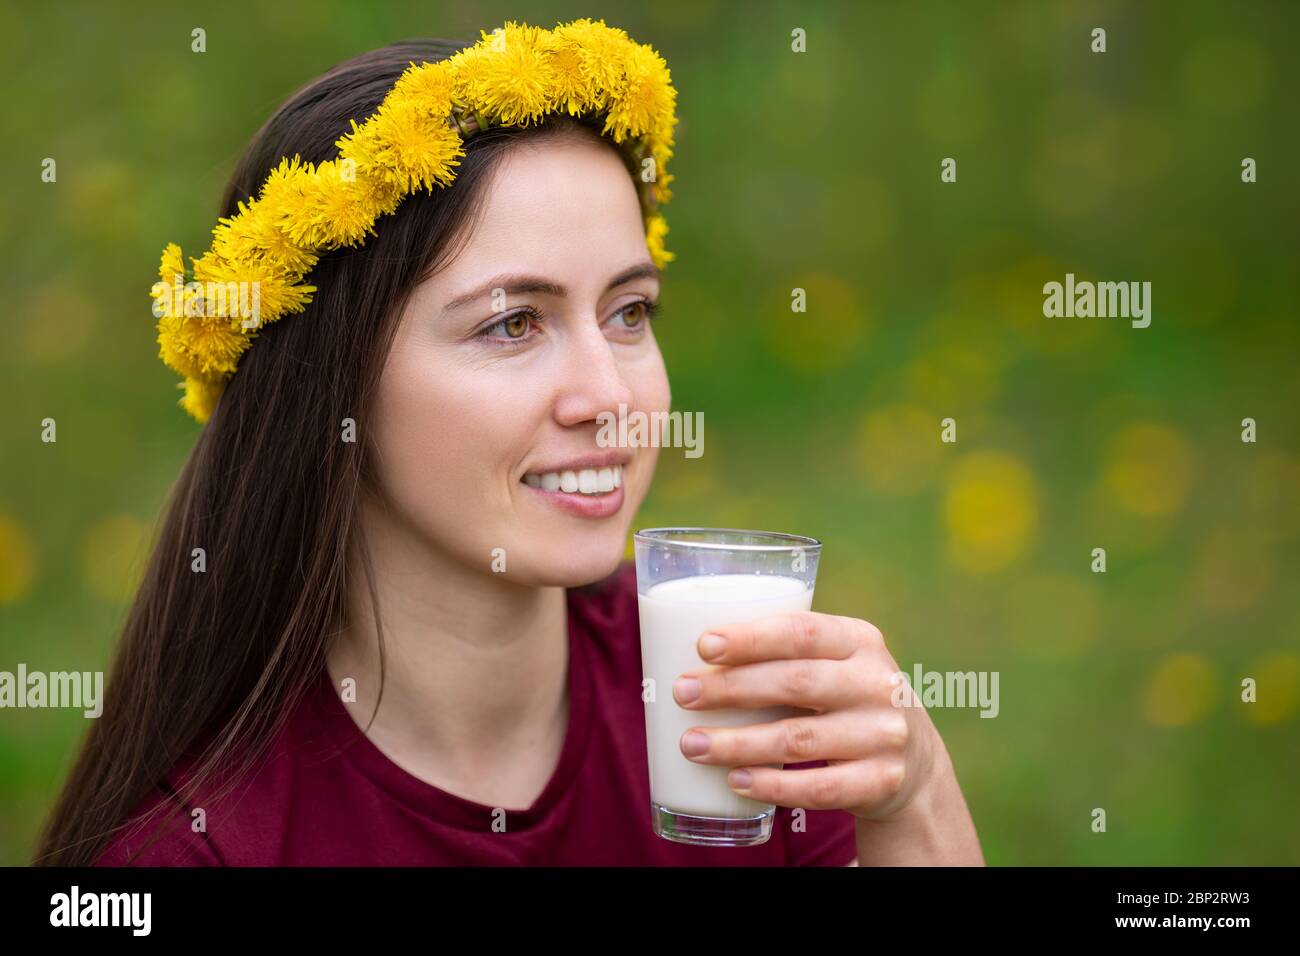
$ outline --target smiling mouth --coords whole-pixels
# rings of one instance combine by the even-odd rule
[[[590,496],[596,496],[613,492],[622,485],[622,465],[615,466],[597,469],[587,469],[525,474],[522,479],[526,484],[543,490]]]

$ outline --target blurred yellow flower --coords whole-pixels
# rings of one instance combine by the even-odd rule
[[[148,525],[130,515],[111,515],[92,526],[85,536],[82,549],[83,571],[88,588],[98,597],[111,603],[121,603],[129,600],[137,587],[147,559],[150,533]]]
[[[869,487],[878,492],[908,496],[917,492],[933,481],[944,447],[940,440],[940,416],[913,405],[893,405],[873,410],[864,417],[857,431],[856,461]]]
[[[1016,330],[1027,346],[1046,354],[1068,354],[1086,351],[1092,361],[1106,358],[1113,347],[1105,345],[1110,339],[1103,334],[1104,324],[1088,320],[1077,321],[1046,318],[1043,313],[1044,299],[1043,286],[1050,281],[1059,281],[1066,273],[1089,274],[1087,266],[1079,266],[1042,253],[1034,252],[1026,255],[1012,266],[989,277],[989,294],[1006,325]]]
[[[1258,724],[1270,724],[1280,722],[1294,713],[1300,700],[1300,655],[1292,653],[1275,653],[1258,659],[1251,664],[1243,676],[1255,678],[1256,701],[1243,704],[1247,718]]]
[[[1144,696],[1144,710],[1147,721],[1153,725],[1171,727],[1186,726],[1201,720],[1211,708],[1217,695],[1215,690],[1216,676],[1212,667],[1202,655],[1190,653],[1168,655],[1156,668],[1147,680]]]
[[[35,560],[32,545],[24,529],[8,515],[0,514],[0,604],[16,603],[27,593],[35,574]]]
[[[978,451],[965,455],[950,472],[944,503],[945,522],[948,530],[948,555],[953,564],[967,571],[984,572],[1000,569],[1018,558],[1032,542],[1038,519],[1038,489],[1033,474],[1019,459],[1007,453],[992,451]]]
[[[998,395],[999,385],[998,368],[986,353],[976,349],[955,345],[941,347],[922,353],[907,368],[905,373],[911,393],[917,401],[947,409],[968,409],[991,402]]]
[[[793,311],[794,294],[790,289],[773,292],[774,307],[765,315],[766,337],[769,350],[775,358],[792,367],[810,371],[823,371],[843,366],[854,360],[856,348],[866,336],[872,324],[864,295],[856,287],[829,273],[815,273],[798,279],[794,287],[804,290],[806,311]]]
[[[1183,438],[1171,427],[1156,423],[1137,423],[1126,428],[1112,441],[1109,451],[1109,462],[1103,477],[1103,484],[1121,505],[1134,513],[1145,516],[1160,516],[1177,512],[1183,507],[1191,478],[1191,455]]]

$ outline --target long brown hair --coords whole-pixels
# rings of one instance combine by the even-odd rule
[[[443,262],[472,223],[475,203],[499,158],[518,137],[578,134],[599,137],[598,126],[565,118],[526,128],[493,128],[469,138],[452,187],[408,197],[363,246],[323,255],[310,278],[318,290],[304,314],[287,316],[263,329],[201,432],[172,492],[166,516],[111,666],[103,714],[90,727],[38,843],[34,863],[79,866],[95,862],[129,815],[184,755],[196,758],[193,770],[152,839],[194,792],[230,764],[232,783],[251,767],[324,662],[331,637],[345,625],[349,556],[359,553],[372,595],[375,589],[356,518],[359,496],[370,475],[367,418],[400,312],[413,287]],[[409,62],[442,60],[467,44],[437,40],[396,43],[342,63],[293,94],[253,137],[225,190],[222,216],[233,216],[282,157],[297,154],[314,163],[332,158],[350,120],[372,115]],[[341,441],[344,418],[356,421],[357,442]],[[191,570],[195,548],[205,550],[206,572]]]

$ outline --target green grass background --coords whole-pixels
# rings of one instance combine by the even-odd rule
[[[204,248],[221,188],[246,141],[286,94],[341,59],[397,39],[423,35],[470,39],[511,17],[546,26],[577,16],[602,16],[665,54],[680,94],[664,315],[657,326],[679,409],[706,412],[705,456],[694,460],[668,448],[637,525],[712,524],[811,533],[826,542],[815,608],[875,621],[903,668],[999,671],[1001,714],[935,709],[991,864],[1294,864],[1300,861],[1299,458],[1296,55],[1300,10],[1288,3],[534,3],[421,3],[0,4],[0,68],[7,96],[0,239],[4,348],[0,352],[0,671],[104,668],[145,542],[198,428],[175,406],[174,376],[158,362],[147,293],[164,243]],[[24,862],[86,722],[73,710],[0,710],[0,864]],[[1041,287],[1069,272],[1081,279],[1151,281],[1153,324],[1139,331],[1120,319],[1044,319]],[[40,182],[42,158],[58,159],[58,183]],[[958,160],[958,182],[940,183],[942,158]],[[1090,53],[1090,30],[1107,29],[1107,53]],[[1258,161],[1258,183],[1240,181],[1242,157]],[[58,420],[58,443],[39,441],[44,417]],[[808,312],[789,311],[794,287],[808,290]],[[207,30],[207,53],[190,52],[192,28]],[[938,441],[944,417],[957,421],[957,443]],[[790,52],[793,28],[807,30],[807,53]],[[1107,549],[1107,573],[1089,571],[1095,547]],[[1240,441],[1244,417],[1258,421],[1258,442]],[[1239,700],[1245,677],[1257,681],[1258,702]],[[1090,829],[1096,807],[1107,810],[1106,833]]]

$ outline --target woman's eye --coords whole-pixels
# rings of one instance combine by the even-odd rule
[[[654,316],[656,309],[655,305],[645,300],[637,300],[616,310],[614,316],[621,316],[625,327],[631,329],[638,329],[649,319]]]
[[[484,328],[480,334],[483,338],[494,339],[500,341],[522,341],[528,337],[529,327],[535,316],[526,310],[500,320]],[[504,331],[505,335],[497,334],[498,330]]]

